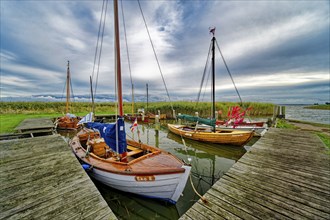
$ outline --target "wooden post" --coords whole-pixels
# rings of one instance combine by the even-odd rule
[[[178,122],[178,124],[181,125],[181,119],[179,117]],[[181,115],[181,113],[178,113],[178,115]]]
[[[159,115],[156,115],[155,118],[155,129],[157,132],[160,128],[160,121],[159,117],[160,119]]]
[[[285,120],[285,106],[275,105],[277,106],[274,106],[273,120],[274,122],[276,118],[284,118]]]
[[[199,117],[199,113],[197,112],[195,112],[195,116],[198,117]]]
[[[176,119],[176,114],[174,108],[173,111],[173,118]]]
[[[159,117],[161,116],[157,115],[155,117],[155,146],[158,147],[159,147],[159,136],[160,124]]]

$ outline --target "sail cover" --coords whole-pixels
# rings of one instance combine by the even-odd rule
[[[97,129],[100,133],[102,138],[104,138],[106,144],[113,150],[119,153],[120,154],[127,151],[126,135],[125,130],[124,123],[124,119],[122,118],[118,118],[117,123],[112,123],[108,124],[102,123],[92,122],[88,122],[86,125],[87,128]]]
[[[179,115],[178,114],[177,118],[182,119],[193,122],[198,122],[200,124],[204,124],[214,127],[215,125],[216,119],[206,119],[195,116],[194,116],[183,114]]]

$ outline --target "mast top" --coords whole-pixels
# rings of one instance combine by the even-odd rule
[[[212,33],[213,35],[214,38],[216,27],[209,27],[209,33]]]

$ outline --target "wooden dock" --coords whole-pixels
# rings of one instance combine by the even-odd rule
[[[28,134],[32,137],[36,136],[37,135],[48,135],[53,133],[55,128],[55,126],[52,120],[48,118],[33,118],[29,119],[26,119],[21,122],[14,130],[18,131],[21,134]]]
[[[322,141],[314,134],[309,132],[284,129],[274,129],[272,128],[260,139],[251,148],[219,181],[214,184],[210,190],[204,195],[209,203],[204,203],[200,200],[191,207],[180,219],[300,219],[330,219],[330,156],[326,153],[326,148]]]
[[[81,166],[62,137],[59,135],[48,136],[2,141],[0,143],[0,219],[117,219],[91,180]]]

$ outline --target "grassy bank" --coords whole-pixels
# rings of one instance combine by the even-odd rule
[[[1,115],[0,120],[0,133],[6,133],[13,132],[13,129],[22,121],[26,118],[35,118],[40,117],[55,118],[64,115],[65,111],[65,102],[0,102],[1,107],[0,110]],[[208,117],[211,113],[211,103],[204,102],[197,105],[195,102],[173,102],[173,108],[177,113],[188,114],[194,114],[199,111],[199,115],[203,117]],[[140,102],[135,104],[135,109],[144,108],[146,111],[157,114],[158,110],[163,114],[167,114],[170,118],[172,115],[172,108],[169,102],[158,102],[148,103],[144,103]],[[271,116],[273,113],[274,105],[269,103],[244,103],[244,108],[250,107],[252,108],[248,113],[249,116]],[[91,111],[91,103],[76,102],[75,103],[71,103],[70,112],[80,116],[84,116]],[[95,103],[95,114],[115,114],[116,110],[116,106],[115,103]],[[239,105],[236,103],[229,102],[221,103],[216,103],[216,109],[221,111],[223,113],[218,118],[225,118],[230,107]],[[131,103],[124,103],[124,113],[132,113],[132,107]]]
[[[322,105],[317,105],[307,106],[303,108],[311,109],[326,110],[330,110],[330,105],[324,105],[326,104]]]
[[[1,107],[0,114],[14,114],[21,113],[25,114],[30,113],[38,114],[47,113],[51,113],[64,114],[65,110],[65,102],[1,102]],[[197,112],[203,117],[206,117],[210,115],[211,103],[207,102],[199,103],[198,105],[194,102],[172,102],[173,108],[177,113],[190,114]],[[243,104],[244,109],[249,107],[252,109],[248,112],[250,116],[268,116],[273,114],[274,105],[270,103],[256,103],[248,102]],[[170,115],[172,114],[172,105],[168,102],[155,102],[147,104],[148,103],[140,102],[135,104],[135,111],[139,108],[143,108],[149,112],[155,113],[159,110],[163,113]],[[116,107],[114,103],[95,103],[95,110],[96,114],[111,114],[115,113]],[[76,102],[71,104],[70,112],[76,114],[87,113],[91,111],[91,103]],[[229,107],[238,106],[238,103],[228,102],[218,102],[216,105],[216,109],[221,111],[223,115],[227,115]],[[132,107],[131,103],[124,103],[124,113],[132,113]]]

